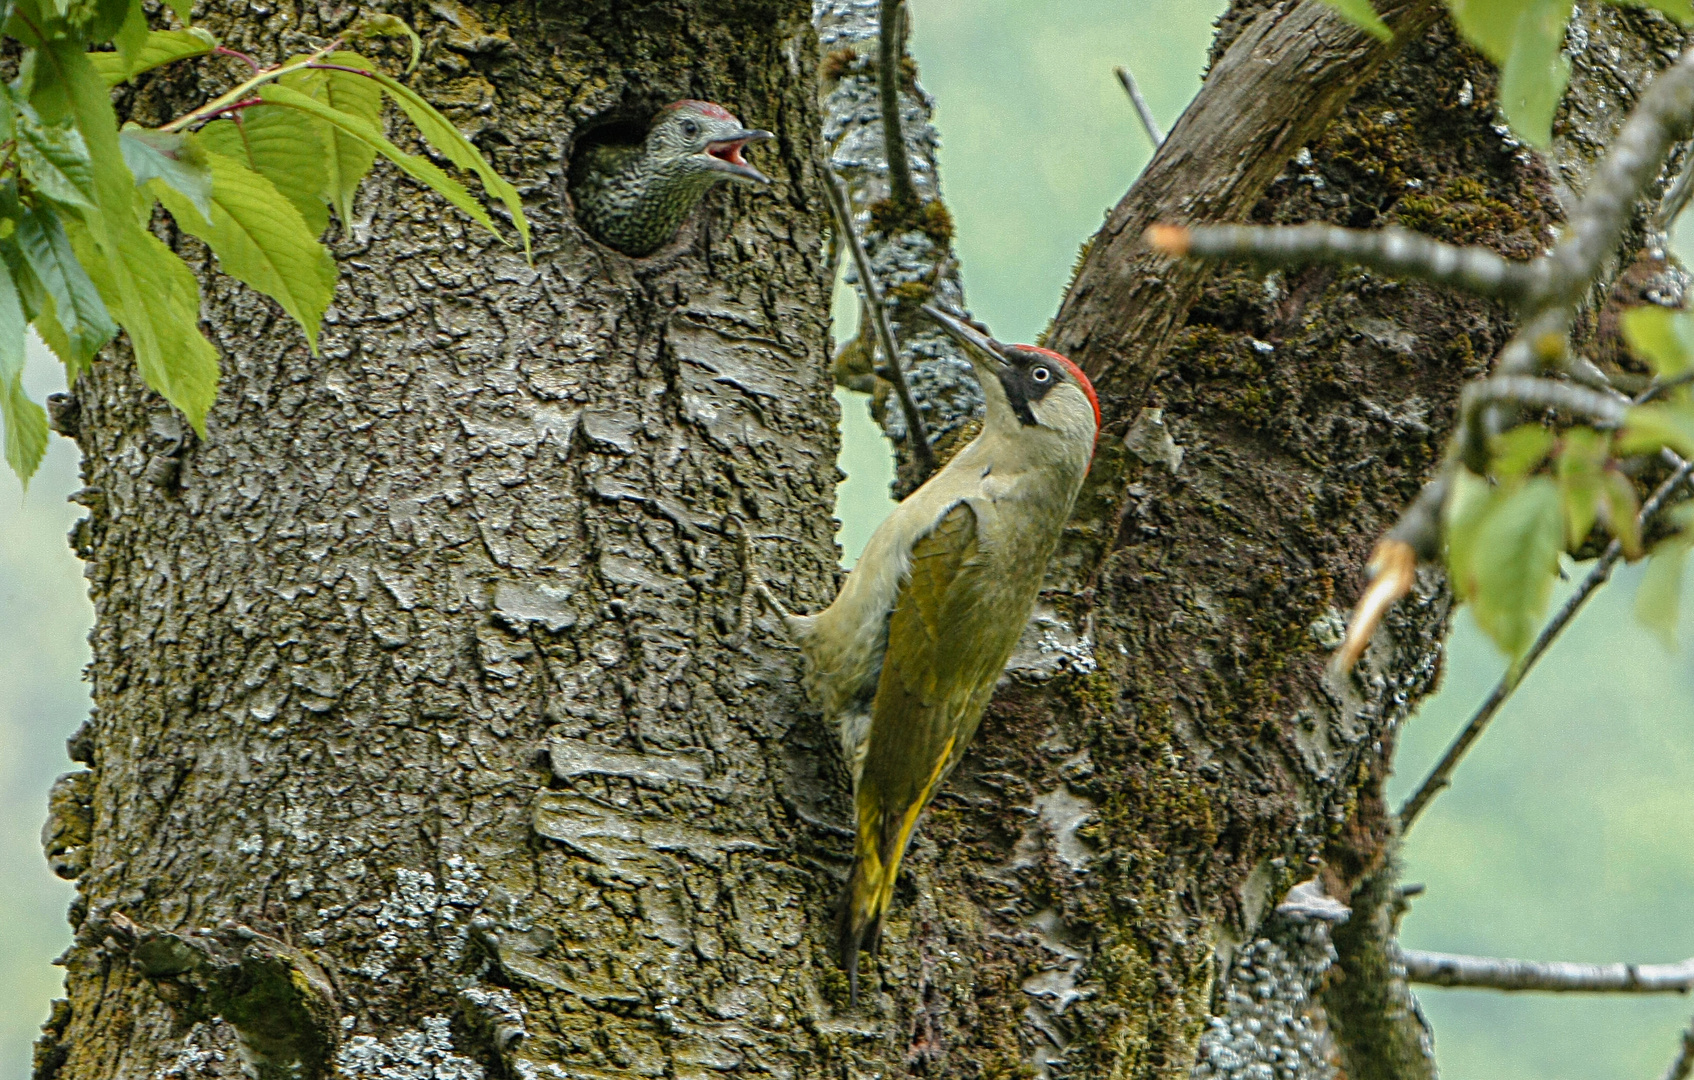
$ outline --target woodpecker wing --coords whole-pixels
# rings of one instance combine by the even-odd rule
[[[841,949],[856,997],[857,955],[868,929],[873,950],[905,848],[920,815],[970,741],[1008,655],[1022,629],[1022,619],[980,609],[1005,593],[1003,568],[993,567],[984,546],[977,508],[963,500],[949,509],[913,547],[908,573],[890,615],[886,650],[876,693],[864,767],[856,795],[857,838],[853,871],[842,915]]]

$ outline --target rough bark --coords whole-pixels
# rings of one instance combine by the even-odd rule
[[[1235,9],[1204,97],[1094,243],[1049,339],[1095,373],[1109,414],[1095,473],[1029,646],[919,836],[856,1013],[828,946],[848,851],[845,779],[773,622],[739,646],[741,520],[785,594],[813,609],[832,595],[835,422],[824,337],[829,263],[813,168],[820,124],[810,11],[791,0],[600,1],[559,6],[395,8],[426,32],[420,82],[524,189],[539,241],[532,267],[386,173],[365,193],[320,362],[267,301],[208,273],[205,315],[228,372],[207,443],[195,442],[116,354],[75,388],[90,515],[75,533],[97,608],[92,675],[98,716],[72,747],[91,770],[56,797],[55,864],[80,875],[68,994],[40,1047],[38,1077],[235,1076],[242,1056],[260,1075],[451,1076],[1170,1076],[1187,1074],[1231,956],[1268,957],[1255,935],[1280,892],[1317,870],[1340,896],[1381,866],[1390,838],[1380,793],[1397,723],[1436,679],[1447,600],[1433,575],[1399,608],[1355,681],[1326,682],[1321,669],[1369,547],[1434,462],[1460,382],[1479,372],[1510,326],[1502,310],[1356,272],[1208,276],[1134,255],[1133,239],[1155,214],[1401,224],[1519,254],[1538,249],[1561,214],[1554,176],[1499,131],[1488,66],[1439,28],[1398,59],[1305,2]],[[718,190],[672,249],[636,262],[594,245],[571,221],[560,181],[573,138],[684,95],[718,100],[780,137],[758,162],[778,181],[770,193]],[[1564,129],[1570,187],[1673,37],[1653,15],[1583,6],[1588,81]],[[352,22],[353,9],[263,9],[218,0],[204,18],[236,47],[272,59]],[[167,72],[125,100],[137,120],[158,120],[218,87]],[[1328,944],[1284,929],[1281,934],[1310,995]],[[1387,13],[1398,26],[1429,25],[1435,4],[1404,2]]]
[[[271,303],[220,277],[191,240],[171,238],[205,274],[205,320],[226,367],[207,442],[196,442],[116,354],[76,387],[90,515],[76,532],[98,614],[91,674],[97,717],[79,744],[91,771],[91,829],[68,963],[68,999],[45,1043],[43,1077],[236,1076],[238,1050],[268,1076],[290,1064],[262,1028],[291,1008],[314,1044],[296,1055],[304,1075],[461,1076],[552,1063],[577,1075],[695,1075],[744,1063],[761,1069],[829,1058],[839,1039],[816,1026],[838,981],[822,935],[844,844],[809,819],[841,817],[840,790],[786,650],[732,647],[742,592],[740,528],[802,603],[832,594],[836,416],[827,375],[828,266],[811,162],[817,148],[816,51],[806,4],[790,0],[606,3],[398,6],[429,45],[418,83],[523,188],[538,238],[533,266],[386,170],[360,194],[355,235],[336,246],[345,273],[317,361]],[[779,138],[754,152],[772,190],[716,190],[670,250],[636,262],[597,246],[570,219],[561,182],[572,139],[602,121],[638,121],[681,96],[717,100]],[[332,36],[362,14],[355,8],[208,2],[199,17],[234,48],[274,61]],[[140,122],[158,122],[224,86],[217,62],[148,79],[123,105]],[[306,964],[327,972],[323,994],[307,993]]]

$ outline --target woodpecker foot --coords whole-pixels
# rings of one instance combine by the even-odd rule
[[[744,585],[740,601],[736,632],[729,642],[731,648],[741,649],[749,639],[758,603],[761,599],[776,613],[786,629],[788,622],[792,617],[767,585],[760,570],[752,537],[744,521],[737,517],[732,517],[740,534],[740,548]]]

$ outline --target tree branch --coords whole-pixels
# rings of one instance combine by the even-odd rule
[[[1521,661],[1504,674],[1413,795],[1404,803],[1398,813],[1400,833],[1406,834],[1433,798],[1450,784],[1452,773],[1504,703],[1540,658],[1588,600],[1607,580],[1622,555],[1622,543],[1615,538],[1607,547],[1576,591],[1544,627]],[[1694,463],[1682,462],[1673,474],[1658,487],[1637,516],[1638,527],[1644,529],[1694,471]]]
[[[935,470],[935,460],[923,418],[912,397],[901,366],[901,355],[889,324],[885,306],[867,255],[854,227],[846,195],[827,163],[819,161],[819,168],[826,194],[842,236],[854,260],[866,308],[875,329],[877,340],[885,359],[885,366],[879,371],[893,386],[906,419],[909,446],[923,478],[927,478]]]
[[[1133,107],[1155,151],[1163,144],[1165,137],[1140,90],[1130,70],[1125,66],[1119,66],[1114,69],[1116,75],[1129,97]]]
[[[1661,1080],[1687,1080],[1694,1071],[1694,1021],[1691,1021],[1689,1027],[1683,1032],[1678,1053]]]
[[[1670,965],[1594,964],[1553,961],[1531,961],[1398,949],[1397,960],[1406,967],[1408,982],[1432,985],[1518,991],[1634,993],[1685,993],[1694,987],[1694,958]]]
[[[878,82],[890,195],[892,201],[902,207],[915,207],[918,200],[902,127],[899,91],[901,61],[903,56],[901,26],[904,0],[880,0],[879,27]]]
[[[1358,231],[1320,223],[1286,227],[1229,225],[1194,226],[1154,225],[1146,231],[1147,242],[1153,249],[1174,256],[1191,256],[1206,259],[1236,258],[1267,267],[1308,265],[1314,263],[1355,264],[1386,273],[1451,286],[1477,295],[1517,302],[1535,293],[1537,262],[1509,261],[1486,247],[1450,245],[1398,227]]]

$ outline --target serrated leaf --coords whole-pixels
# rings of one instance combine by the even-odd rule
[[[108,86],[118,85],[146,71],[180,60],[208,53],[217,47],[217,39],[204,30],[186,30],[172,31],[149,31],[139,49],[133,55],[122,52],[88,54],[90,62]]]
[[[1639,518],[1640,506],[1633,484],[1629,478],[1615,469],[1605,469],[1600,476],[1600,509],[1608,528],[1619,542],[1622,552],[1628,560],[1633,561],[1641,557],[1643,549]]]
[[[1473,614],[1478,625],[1509,657],[1520,658],[1533,640],[1548,605],[1563,543],[1564,526],[1556,484],[1548,477],[1536,477],[1499,499],[1477,528],[1471,568],[1476,584]]]
[[[44,125],[33,109],[21,104],[16,119],[17,151],[23,174],[39,193],[58,202],[84,209],[93,209],[95,205],[93,168],[87,147],[81,134],[70,124]]]
[[[90,152],[99,211],[86,217],[85,244],[71,237],[80,259],[86,249],[89,257],[84,263],[108,308],[129,335],[139,371],[146,382],[184,413],[198,434],[205,435],[205,417],[215,398],[218,378],[217,352],[198,330],[199,292],[193,273],[169,248],[142,227],[133,214],[137,188],[122,158],[116,119],[107,90],[80,47],[72,42],[49,42],[46,46],[58,68],[65,73],[70,106]]]
[[[146,28],[145,13],[139,0],[95,0],[95,15],[86,28],[86,35],[90,41],[98,42],[110,39],[114,41],[128,33],[133,36],[136,32],[128,26],[132,21],[139,20],[141,27],[140,34],[144,36]]]
[[[408,38],[411,46],[411,56],[406,70],[408,74],[416,69],[421,55],[422,45],[421,38],[411,26],[399,17],[391,14],[374,14],[363,17],[343,34],[344,40],[353,41],[371,38]],[[1338,5],[1366,3],[1366,0],[1330,0]]]
[[[1443,513],[1443,532],[1446,544],[1449,580],[1454,591],[1464,600],[1474,598],[1476,584],[1472,570],[1477,529],[1490,512],[1498,496],[1497,490],[1485,479],[1465,469],[1460,469],[1454,479]]]
[[[1491,465],[1494,474],[1501,479],[1518,479],[1534,470],[1552,450],[1557,438],[1552,432],[1537,424],[1524,424],[1490,439]]]
[[[484,209],[463,187],[426,159],[403,153],[367,122],[329,107],[315,99],[286,86],[271,84],[260,88],[260,96],[268,102],[295,108],[314,116],[342,132],[363,141],[411,176],[435,190],[463,212],[498,236],[498,231]]]
[[[1534,0],[1524,7],[1513,34],[1510,50],[1501,66],[1500,97],[1501,108],[1516,133],[1533,147],[1545,148],[1551,144],[1551,125],[1554,114],[1568,84],[1570,63],[1561,51],[1574,0]]]
[[[1592,530],[1597,518],[1602,469],[1608,452],[1609,438],[1591,429],[1578,427],[1565,431],[1557,465],[1557,478],[1565,516],[1567,548],[1574,551],[1582,544]]]
[[[1685,458],[1694,457],[1694,405],[1685,402],[1666,404],[1656,403],[1633,407],[1627,413],[1623,430],[1619,439],[1619,450],[1626,454],[1653,454],[1666,445]]]
[[[152,189],[184,230],[206,242],[218,258],[221,270],[276,300],[305,330],[308,346],[314,355],[322,317],[333,296],[337,271],[332,257],[310,232],[296,209],[260,174],[221,154],[206,153],[214,180],[211,219],[201,216],[187,199],[154,180]]]
[[[530,253],[530,229],[523,211],[522,199],[516,188],[493,168],[474,145],[443,115],[413,90],[364,61],[371,78],[383,87],[414,123],[427,142],[459,167],[477,175],[486,191],[500,200],[511,216],[522,241],[526,256]]]
[[[1637,357],[1647,362],[1661,379],[1673,378],[1694,367],[1694,316],[1653,305],[1631,308],[1622,314],[1621,326],[1626,342]]]
[[[20,221],[14,238],[30,269],[51,300],[50,319],[63,335],[66,352],[60,357],[66,361],[71,380],[116,333],[117,328],[86,271],[76,255],[58,216],[45,208],[39,207],[26,213]]]
[[[329,211],[322,194],[326,186],[325,149],[316,120],[292,109],[263,105],[242,110],[240,121],[218,119],[196,132],[196,138],[205,149],[236,160],[268,179],[300,211],[310,233],[319,237],[327,225]]]
[[[344,231],[350,233],[352,226],[352,202],[358,186],[373,165],[378,152],[368,141],[333,124],[322,123],[318,116],[320,139],[324,147],[325,179],[321,194],[335,209]],[[363,121],[380,135],[383,97],[381,87],[368,78],[340,71],[308,70],[286,76],[279,82],[282,87],[302,93],[324,106]]]
[[[1620,6],[1648,8],[1659,10],[1674,21],[1684,26],[1694,25],[1694,4],[1687,0],[1608,0],[1613,4]]]
[[[25,358],[25,331],[27,325],[15,285],[9,273],[0,266],[0,423],[4,428],[4,455],[7,462],[26,486],[45,453],[48,432],[45,411],[41,406],[29,400],[23,390],[22,377]]]
[[[127,68],[134,66],[148,44],[149,30],[146,14],[140,0],[118,0],[112,7],[121,7],[123,14],[111,37],[122,65]],[[105,36],[96,33],[95,41]]]
[[[1665,539],[1655,546],[1639,584],[1635,599],[1635,613],[1638,620],[1657,635],[1667,650],[1674,650],[1683,588],[1683,570],[1690,547],[1694,545],[1686,534]]]
[[[187,135],[158,131],[127,124],[120,132],[120,145],[125,163],[134,177],[135,185],[144,187],[155,178],[186,198],[205,216],[210,214],[213,179],[203,150]]]
[[[193,0],[165,0],[168,5],[185,28],[191,25],[191,12]]]

